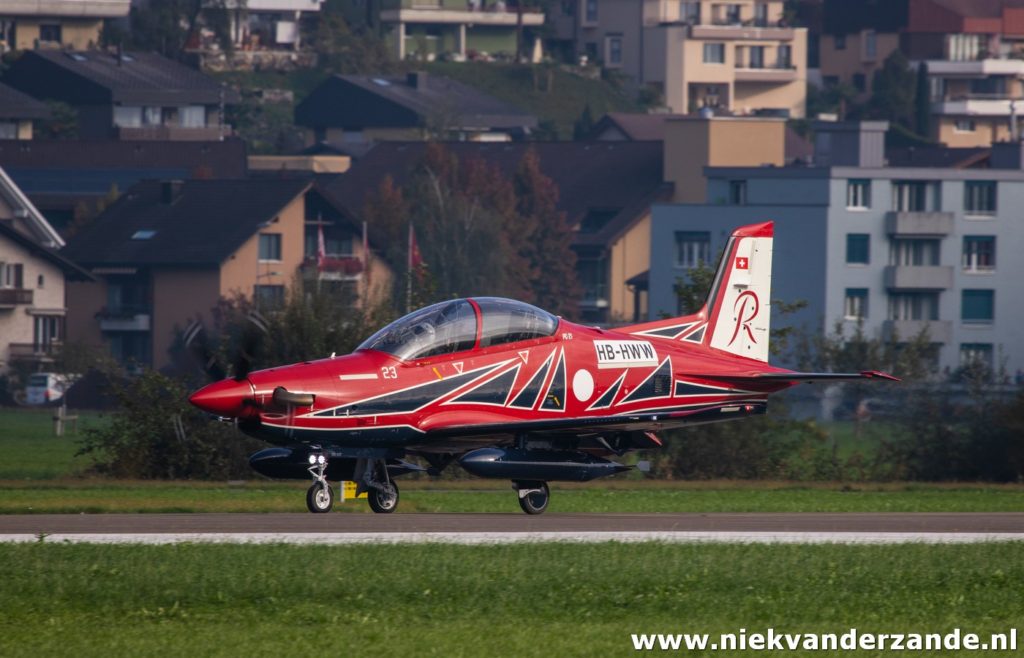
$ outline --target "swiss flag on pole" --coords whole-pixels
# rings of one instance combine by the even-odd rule
[[[318,225],[317,261],[317,266],[319,271],[323,271],[326,259],[326,255],[325,240],[323,230],[323,224],[321,221]]]
[[[749,269],[749,262],[747,257],[737,257],[735,260],[735,268],[738,269],[745,270]]]

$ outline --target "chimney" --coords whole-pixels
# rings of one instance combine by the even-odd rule
[[[824,167],[840,166],[874,168],[885,167],[885,135],[890,123],[883,121],[845,122],[817,121],[813,125],[815,133],[815,164]]]
[[[420,71],[418,72],[411,72],[407,74],[407,82],[409,86],[421,91],[425,91],[427,88],[428,73],[424,71]]]
[[[184,183],[182,180],[166,180],[161,182],[161,203],[165,205],[171,205],[180,198]]]

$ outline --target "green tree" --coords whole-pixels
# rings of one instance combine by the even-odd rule
[[[36,136],[41,139],[52,139],[67,140],[78,139],[78,113],[76,109],[63,101],[46,101],[50,111],[50,117],[36,123]]]
[[[885,59],[882,67],[876,74],[872,83],[872,95],[867,106],[867,114],[868,118],[888,120],[912,131],[915,121],[915,101],[916,75],[906,58],[900,50],[896,50]]]
[[[385,43],[370,26],[364,25],[353,29],[340,9],[325,7],[321,12],[313,41],[314,50],[319,54],[321,66],[334,73],[347,74],[370,73],[379,75],[394,72],[395,66]]]
[[[239,14],[245,11],[246,0],[161,0],[133,5],[129,17],[131,28],[128,34],[129,40],[124,46],[135,49],[155,51],[172,59],[183,59],[187,47],[197,45],[201,28],[211,30],[223,50],[230,51],[234,44],[230,30],[231,12]]]
[[[589,138],[594,128],[594,120],[590,104],[588,102],[581,113],[580,117],[575,120],[573,127],[573,140],[576,141],[584,140]]]
[[[915,104],[915,118],[914,129],[917,134],[924,137],[929,137],[931,132],[931,113],[930,90],[927,67],[926,62],[921,62],[918,66],[916,75]]]

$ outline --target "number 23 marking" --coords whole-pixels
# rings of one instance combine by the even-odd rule
[[[397,379],[397,372],[395,366],[387,366],[381,368],[382,377],[385,379]]]

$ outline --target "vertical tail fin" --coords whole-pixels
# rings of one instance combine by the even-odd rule
[[[736,228],[732,234],[720,262],[707,301],[696,314],[619,328],[625,333],[663,338],[699,344],[726,352],[766,362],[768,358],[772,258],[774,227],[773,221]]]

